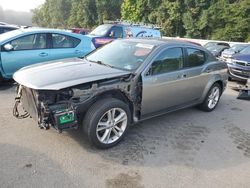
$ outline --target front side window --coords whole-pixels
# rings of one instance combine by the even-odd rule
[[[41,49],[45,49],[46,47],[46,34],[31,34],[33,35],[29,35],[21,37],[10,42],[10,43],[13,47],[14,52],[15,51],[22,50],[28,50]]]
[[[204,64],[206,60],[205,52],[202,51],[202,50],[191,48],[187,48],[187,60],[188,62],[187,67],[191,67],[200,66]]]
[[[137,69],[144,61],[147,58],[154,48],[154,45],[149,43],[143,43],[131,41],[114,40],[116,41],[114,41],[95,51],[86,57],[87,60],[91,62],[98,63],[124,70],[132,71]]]
[[[52,34],[52,42],[53,48],[75,48],[81,41],[81,40],[70,36],[59,34]]]
[[[109,36],[115,38],[122,38],[123,36],[123,31],[122,27],[115,26],[113,27],[112,28],[110,32]]]
[[[151,75],[155,75],[169,72],[178,70],[182,68],[183,68],[183,55],[182,48],[171,48],[164,51],[156,58],[151,67],[150,72],[151,70]]]

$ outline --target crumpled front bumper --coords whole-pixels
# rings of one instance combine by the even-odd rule
[[[64,131],[62,130],[77,128],[78,126],[78,121],[77,117],[76,108],[71,102],[67,101],[57,103],[50,105],[47,104],[37,99],[42,98],[40,97],[38,92],[29,88],[23,86],[19,86],[15,105],[13,111],[13,113],[16,109],[17,111],[18,105],[21,105],[24,111],[24,112],[29,115],[22,118],[31,117],[36,121],[37,121],[40,128],[48,129],[51,126],[58,130],[60,132]],[[21,116],[17,117],[17,115],[13,115],[16,117],[20,119]]]

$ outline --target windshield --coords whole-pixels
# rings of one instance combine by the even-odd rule
[[[212,51],[219,51],[225,48],[225,46],[217,45],[214,45],[207,47],[207,50]]]
[[[205,44],[204,47],[207,48],[211,46],[213,46],[217,44],[216,42],[209,42]]]
[[[135,70],[141,65],[151,52],[153,50],[154,46],[154,45],[147,43],[142,43],[131,41],[118,40],[106,45],[100,49],[96,51],[95,51],[85,58],[89,61],[94,62],[106,65],[112,67],[124,70],[128,70],[130,71]]]
[[[248,46],[247,44],[237,44],[233,45],[230,49],[231,50],[238,52],[242,50]]]
[[[245,48],[239,53],[242,54],[250,54],[250,46],[249,46]]]
[[[107,24],[103,24],[105,25],[101,25],[96,28],[91,32],[90,31],[90,35],[98,36],[102,36],[106,35],[108,31],[112,26],[113,25]]]

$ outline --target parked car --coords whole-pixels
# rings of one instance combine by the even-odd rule
[[[88,34],[90,31],[89,29],[79,28],[71,28],[73,29],[69,29],[74,33],[76,33],[84,35]]]
[[[234,55],[230,58],[228,58],[226,62],[227,62],[228,67],[229,79],[235,79],[237,80],[246,82],[250,77],[250,46],[248,46],[239,53]]]
[[[149,26],[122,22],[109,22],[111,23],[101,25],[96,28],[88,35],[87,36],[91,38],[93,43],[96,48],[98,48],[114,40],[114,39],[123,38],[144,38],[142,37],[149,38],[161,38],[161,34],[158,27]]]
[[[10,25],[4,22],[0,22],[0,25]]]
[[[92,50],[91,47],[91,41],[89,38],[82,35],[72,33],[59,30],[51,29],[31,28],[26,29],[21,29],[8,32],[0,35],[0,44],[1,48],[0,57],[0,80],[12,78],[14,72],[23,67],[29,65],[37,63],[65,58],[74,57],[81,57],[88,53]]]
[[[18,29],[20,28],[18,26],[10,25],[1,25],[0,23],[0,34],[1,34],[11,31]]]
[[[230,48],[230,47],[222,45],[211,45],[205,48],[210,51],[215,57],[217,57],[221,56],[221,53],[225,50]]]
[[[204,47],[207,48],[213,46],[217,46],[217,45],[230,47],[230,45],[228,43],[224,42],[209,42],[205,44]]]
[[[14,79],[19,84],[17,92],[16,103],[13,111],[15,116],[19,118],[32,116],[42,128],[47,128],[51,125],[60,132],[65,130],[79,127],[81,125],[91,143],[100,148],[107,148],[115,145],[124,137],[130,124],[136,123],[145,119],[176,110],[192,106],[197,105],[203,110],[208,112],[215,109],[219,101],[220,97],[226,86],[227,82],[227,64],[218,61],[204,48],[187,42],[138,39],[125,39],[112,42],[86,56],[85,59],[69,59],[49,64],[35,65],[21,69],[14,74]],[[17,110],[20,103],[27,113],[21,115],[18,110]]]
[[[228,58],[230,58],[235,54],[239,53],[245,48],[249,46],[250,46],[250,44],[246,44],[248,43],[244,44],[236,44],[231,47],[231,48],[224,50],[221,54],[221,55],[220,59],[224,61],[227,61]]]

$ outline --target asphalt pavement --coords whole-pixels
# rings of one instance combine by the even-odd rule
[[[231,188],[250,187],[250,101],[236,100],[238,93],[230,88],[237,83],[230,82],[228,87],[215,111],[209,113],[200,111],[195,108],[190,108],[148,120],[131,127],[125,139],[116,147],[106,150],[99,150],[92,147],[80,131],[74,130],[60,134],[53,129],[47,131],[39,129],[35,121],[29,118],[22,120],[15,119],[12,115],[12,110],[15,94],[15,84],[10,81],[0,86],[0,184],[1,188],[12,187],[38,188],[51,187],[75,187],[88,188],[92,187],[123,188],[150,188],[183,187],[187,188],[224,187]]]

